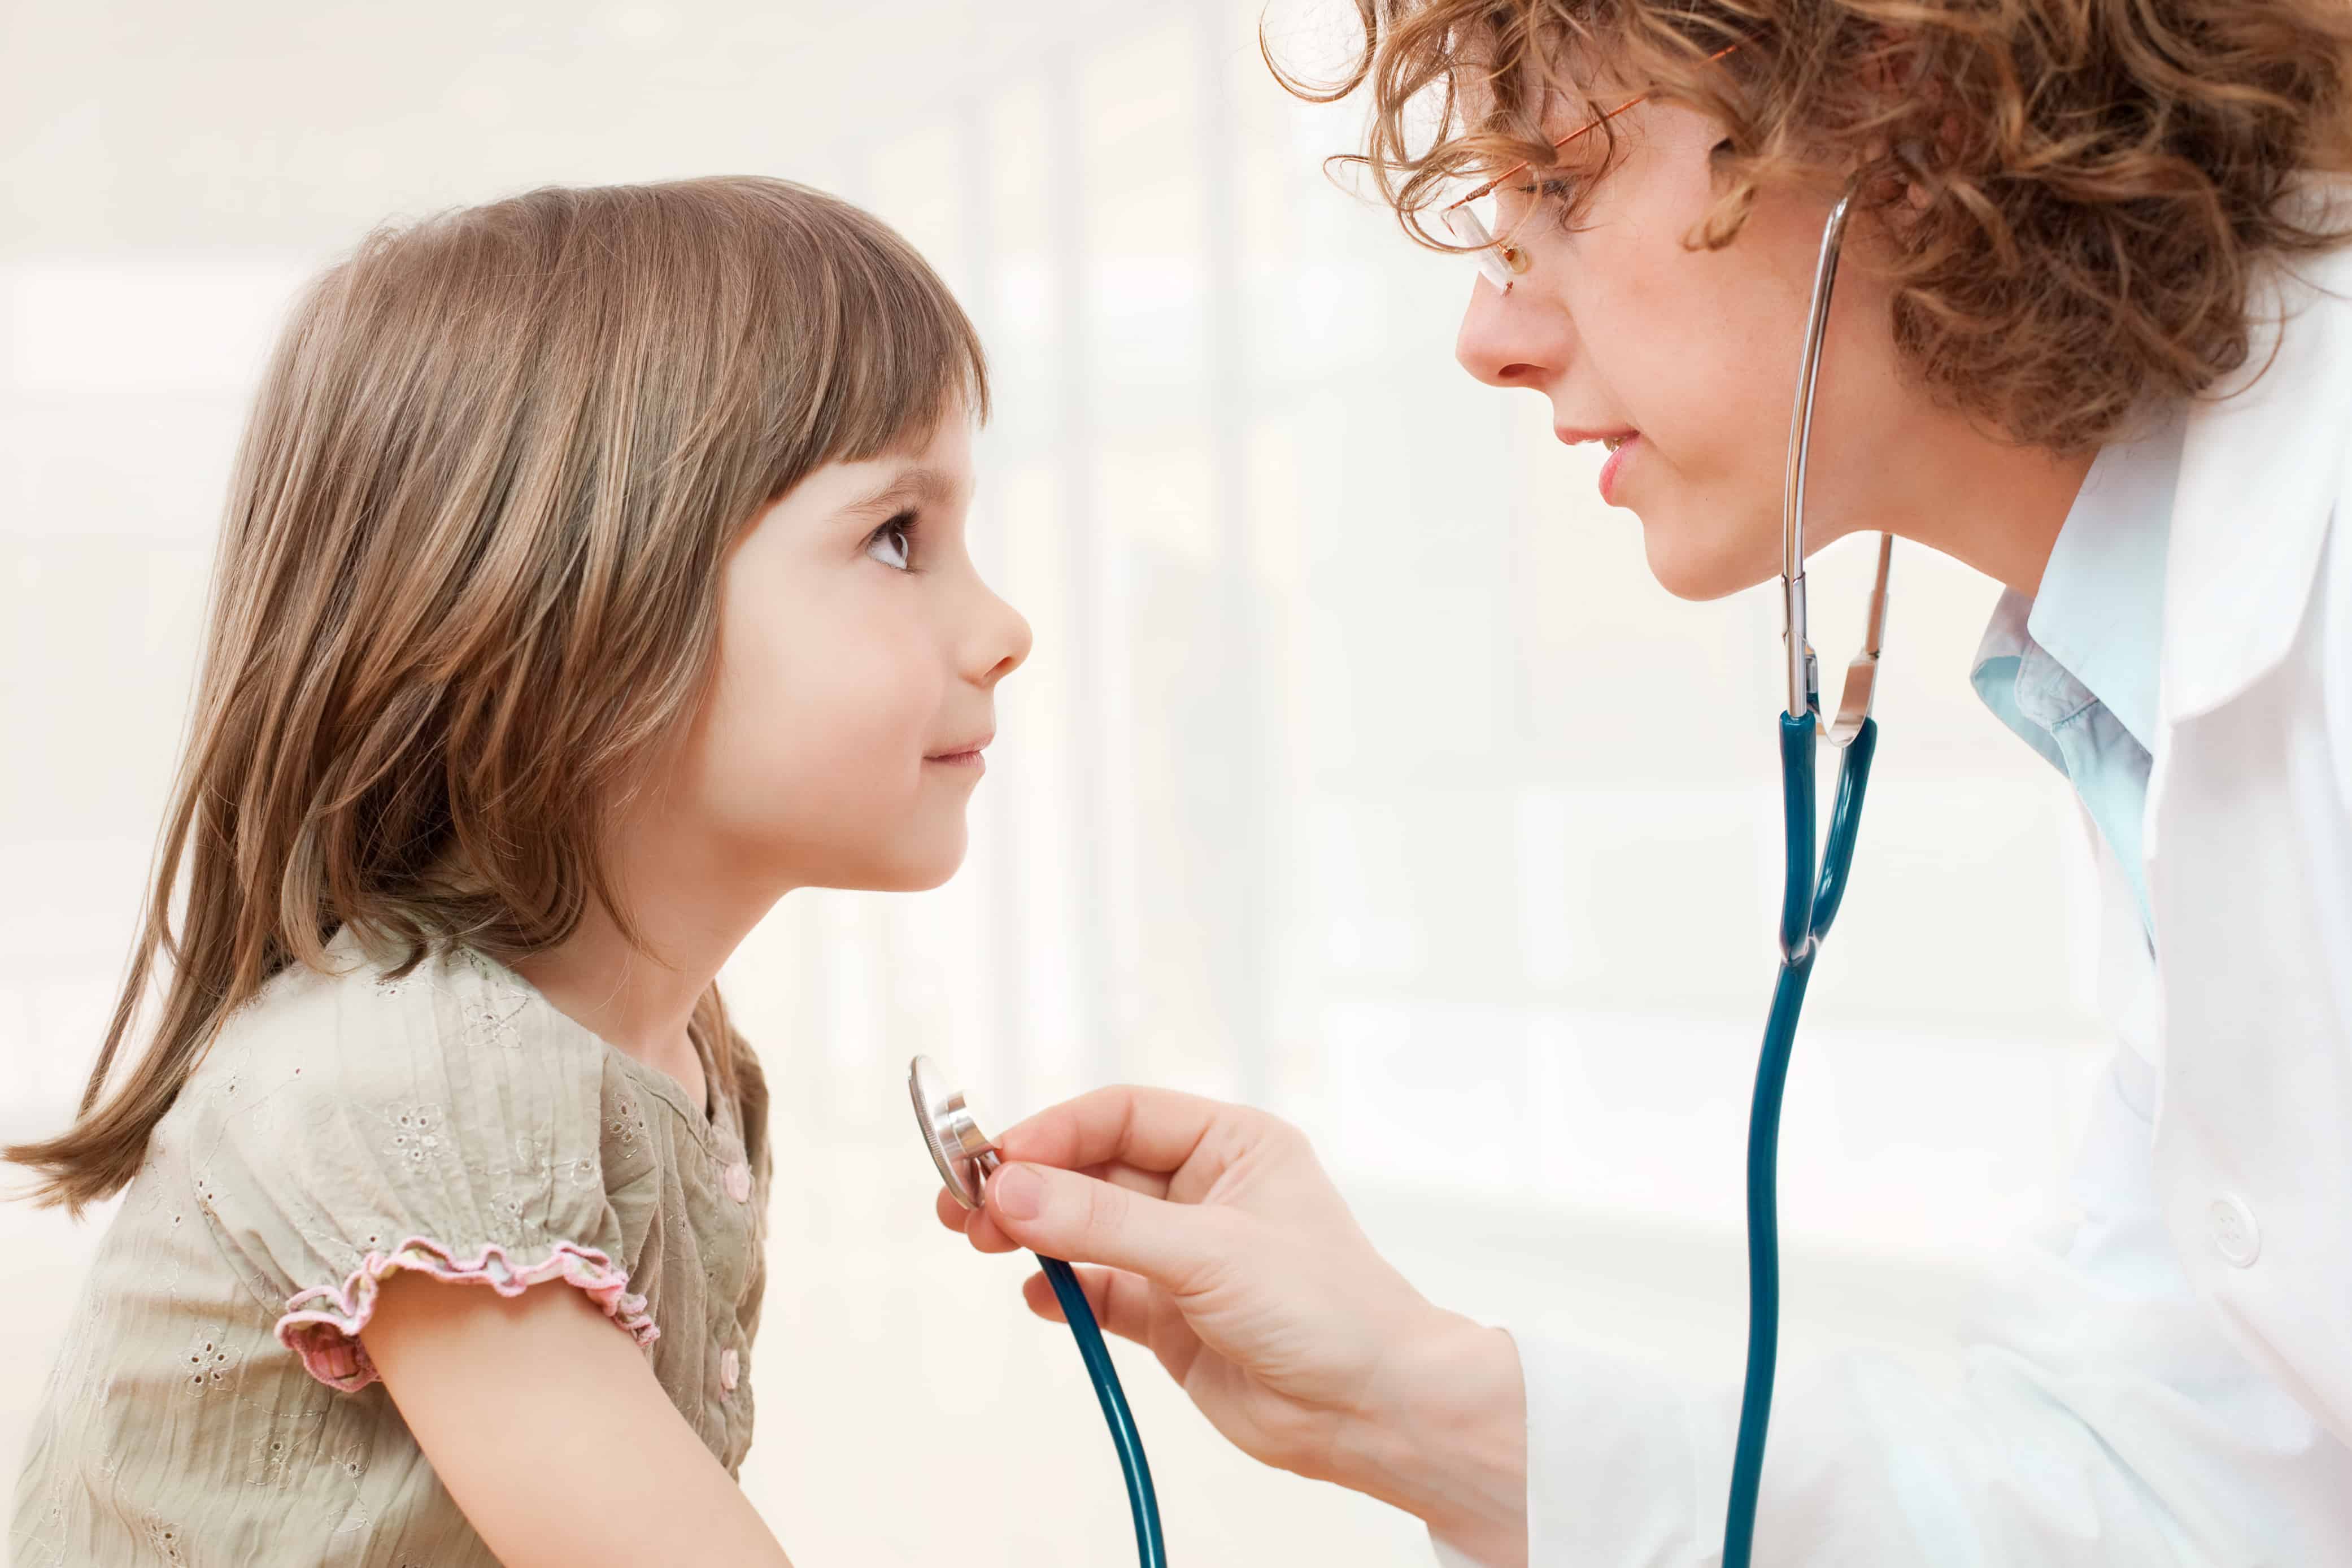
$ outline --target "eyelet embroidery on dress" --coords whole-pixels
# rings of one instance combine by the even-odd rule
[[[283,1432],[272,1431],[257,1435],[252,1444],[254,1479],[262,1484],[275,1486],[286,1484],[291,1477],[290,1461],[295,1447],[292,1439]]]
[[[381,1115],[391,1131],[389,1143],[394,1158],[414,1167],[427,1163],[442,1147],[446,1119],[440,1107],[416,1101],[389,1106]]]
[[[500,1228],[511,1235],[521,1229],[527,1209],[530,1206],[524,1194],[512,1189],[501,1188],[491,1194],[486,1202],[487,1210],[498,1220]]]
[[[306,1461],[315,1459],[325,1412],[313,1408],[292,1415],[272,1415],[264,1430],[254,1434],[248,1447],[247,1484],[273,1488],[299,1484],[311,1473]]]
[[[551,1138],[543,1132],[523,1131],[515,1132],[506,1144],[491,1146],[478,1173],[484,1176],[482,1203],[497,1234],[514,1236],[526,1234],[525,1216],[550,1209],[553,1204],[552,1193],[558,1173],[553,1168]]]
[[[515,1022],[529,1007],[532,994],[517,985],[480,954],[468,948],[461,950],[467,964],[484,987],[485,994],[478,1000],[467,1002],[462,1015],[468,1031],[489,1044],[510,1049],[520,1046],[520,1033]]]
[[[182,1549],[184,1533],[179,1524],[150,1516],[146,1521],[144,1531],[148,1545],[154,1550],[164,1563],[171,1564],[184,1564],[187,1560]]]
[[[520,1047],[521,1037],[513,1021],[528,1004],[526,1000],[518,999],[509,1003],[471,1003],[465,1007],[463,1015],[467,1031],[488,1044],[509,1049]]]
[[[228,1331],[224,1327],[200,1330],[191,1340],[183,1353],[184,1388],[197,1395],[213,1393],[226,1385],[235,1374],[239,1358],[231,1349]]]
[[[616,1100],[607,1130],[618,1142],[622,1153],[633,1155],[636,1151],[639,1140],[645,1136],[646,1130],[642,1110],[633,1098],[623,1096]]]

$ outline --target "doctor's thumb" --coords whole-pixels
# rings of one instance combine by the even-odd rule
[[[1044,1256],[1129,1270],[1171,1289],[1181,1289],[1212,1262],[1213,1226],[1207,1211],[1146,1196],[1084,1174],[1025,1163],[1008,1163],[991,1177],[984,1191],[988,1213],[1008,1237]]]

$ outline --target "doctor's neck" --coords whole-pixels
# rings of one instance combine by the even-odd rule
[[[2014,444],[1944,413],[1901,453],[1901,479],[1881,486],[1876,500],[1888,504],[1864,525],[1936,549],[2029,598],[2036,595],[2052,551],[2096,455],[2095,448],[2065,454]]]

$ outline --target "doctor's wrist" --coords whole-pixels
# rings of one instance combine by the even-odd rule
[[[1343,1475],[1332,1479],[1421,1518],[1435,1537],[1489,1568],[1522,1568],[1527,1560],[1527,1465],[1525,1387],[1517,1348],[1508,1332],[1434,1308],[1398,1342],[1368,1388],[1360,1411],[1341,1440]]]

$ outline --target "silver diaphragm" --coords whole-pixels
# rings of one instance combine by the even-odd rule
[[[966,1106],[963,1091],[947,1083],[940,1067],[927,1056],[913,1057],[908,1072],[908,1089],[915,1113],[928,1150],[948,1191],[967,1209],[979,1209],[985,1178],[999,1164],[996,1145],[977,1125]]]

